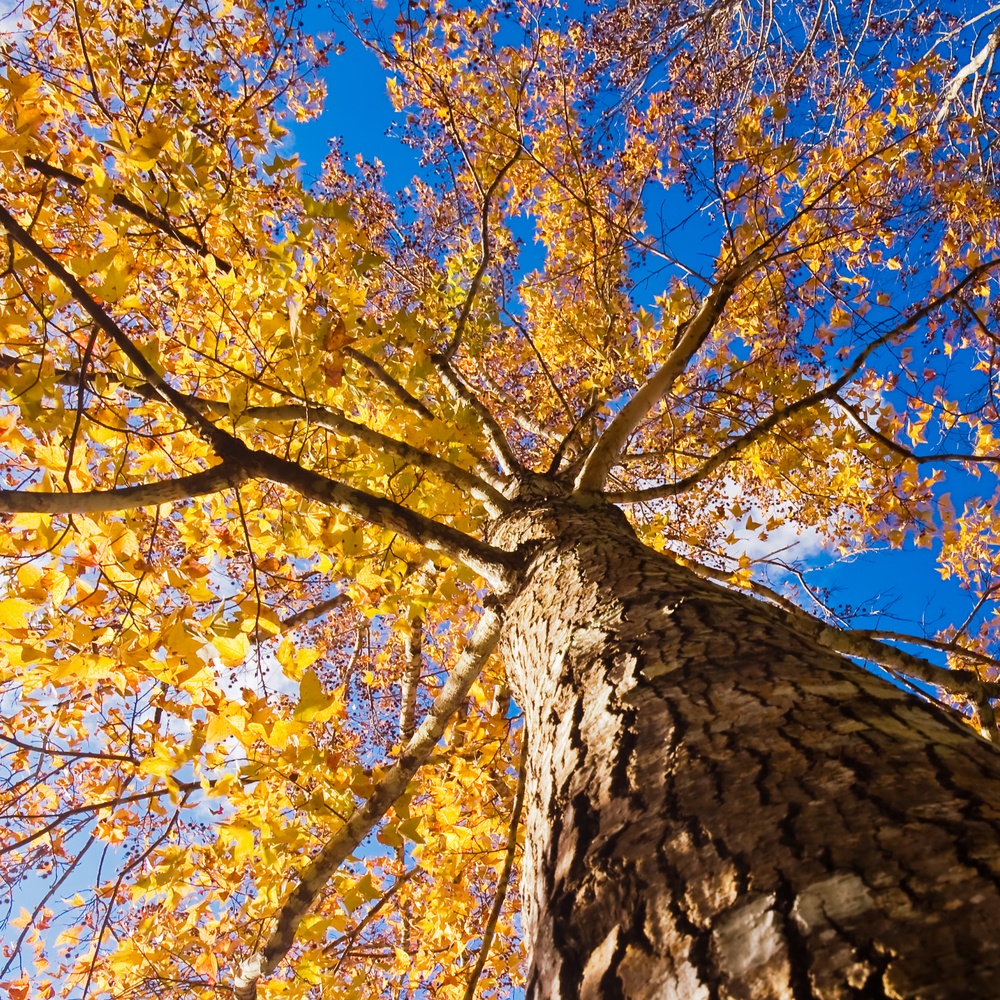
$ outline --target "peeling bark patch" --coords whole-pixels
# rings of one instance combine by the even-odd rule
[[[716,926],[712,932],[714,948],[720,968],[729,977],[740,978],[759,966],[766,964],[785,950],[785,940],[781,928],[781,918],[774,910],[775,896],[768,894],[726,915]]]
[[[861,878],[853,873],[844,873],[814,884],[799,892],[792,910],[792,916],[804,934],[808,934],[825,924],[832,922],[840,923],[871,908],[874,904],[871,894]]]
[[[619,936],[620,928],[616,924],[597,948],[592,951],[583,971],[580,993],[581,1000],[611,1000],[622,996],[621,986],[614,971],[615,958],[619,950]]]

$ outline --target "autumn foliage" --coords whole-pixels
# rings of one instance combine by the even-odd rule
[[[405,138],[418,149],[422,171],[397,198],[385,191],[379,166],[338,148],[304,172],[292,145],[296,126],[329,103],[333,115],[361,113],[339,94],[324,95],[323,64],[336,56],[296,4],[33,0],[7,18],[0,59],[0,435],[3,584],[0,605],[0,908],[5,909],[0,997],[222,997],[246,979],[262,998],[509,995],[520,977],[515,810],[521,727],[487,621],[509,569],[489,544],[488,525],[520,496],[570,488],[621,504],[644,541],[719,581],[839,622],[785,544],[801,532],[828,556],[925,545],[963,610],[916,637],[932,664],[907,656],[892,635],[845,633],[844,647],[918,681],[990,733],[997,627],[997,348],[1000,239],[991,63],[1000,34],[974,7],[934,16],[880,3],[866,21],[849,4],[659,3],[625,0],[568,12],[547,4],[411,2],[400,12],[345,9],[340,26],[379,53]],[[445,678],[472,669],[452,716]],[[259,978],[240,964],[267,952]]]

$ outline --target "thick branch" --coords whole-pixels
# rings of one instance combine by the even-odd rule
[[[976,267],[950,289],[935,298],[868,344],[838,378],[824,387],[774,411],[770,415],[730,442],[695,471],[681,480],[635,490],[605,493],[605,498],[611,502],[622,503],[644,502],[678,495],[702,481],[724,464],[734,459],[749,447],[759,441],[787,419],[826,400],[835,399],[851,412],[838,394],[850,383],[874,351],[909,331],[929,314],[953,298],[968,285],[1000,264],[1000,259],[993,259]],[[906,452],[905,456],[916,461],[951,460],[997,462],[994,457],[944,454],[923,459]],[[864,429],[876,436],[888,447],[900,453],[906,451],[864,424]]]
[[[941,105],[934,120],[935,124],[939,125],[944,121],[968,77],[976,77],[981,69],[1000,47],[1000,27],[996,27],[991,33],[982,49],[977,53],[953,76],[941,98]]]
[[[344,860],[356,850],[406,788],[409,782],[432,752],[452,715],[465,698],[499,639],[502,620],[497,610],[486,608],[469,645],[463,653],[424,720],[395,763],[378,783],[368,800],[354,812],[341,829],[321,850],[303,870],[298,883],[280,910],[274,930],[262,947],[239,965],[233,983],[235,1000],[254,1000],[258,980],[273,971],[292,946],[297,929],[305,915]]]
[[[766,586],[752,582],[751,591],[786,612],[788,624],[795,632],[820,646],[845,656],[872,662],[892,672],[936,686],[944,691],[967,699],[979,710],[986,730],[991,731],[996,728],[990,700],[1000,697],[1000,683],[982,681],[974,670],[944,668],[873,638],[879,633],[860,630],[848,630],[829,625],[814,617]],[[943,649],[979,660],[979,655],[963,649],[893,632],[891,639]],[[728,574],[685,560],[684,564],[703,577],[728,584]]]
[[[880,641],[899,642],[923,647],[929,649],[950,654],[969,661],[978,663],[995,671],[999,665],[996,659],[961,645],[956,640],[940,640],[916,636],[890,630],[876,629],[866,630],[856,630],[856,634]],[[949,675],[955,672],[949,670]],[[992,686],[987,691],[993,690]]]
[[[331,506],[368,522],[396,532],[434,552],[440,552],[467,565],[499,591],[506,587],[509,574],[517,567],[517,558],[448,525],[440,523],[391,501],[338,482],[288,460],[262,452],[248,452],[245,461],[249,474],[288,486],[305,497]]]
[[[241,414],[243,419],[284,421],[303,420],[387,454],[393,455],[412,465],[435,474],[445,481],[483,501],[490,513],[496,515],[508,511],[510,504],[504,496],[477,476],[433,454],[390,437],[350,419],[341,411],[328,407],[315,407],[305,404],[285,404],[273,406],[251,406]]]
[[[331,611],[348,603],[351,599],[347,593],[341,593],[304,610],[288,617],[280,622],[280,634],[284,634],[301,626],[312,622],[322,617]]]
[[[287,486],[305,497],[334,507],[369,523],[394,531],[434,552],[441,552],[471,568],[498,590],[505,589],[510,574],[518,565],[516,557],[462,532],[388,500],[336,481],[271,454],[247,449],[235,441],[241,450],[240,461],[230,460],[204,472],[159,483],[77,494],[61,492],[0,491],[0,513],[80,514],[124,510],[202,495],[237,486],[252,478],[261,478]]]
[[[247,477],[241,470],[226,462],[205,471],[175,479],[108,490],[77,493],[6,490],[0,491],[0,513],[87,514],[119,511],[157,505],[162,503],[182,500],[217,492],[240,485]]]
[[[618,412],[584,462],[575,484],[576,492],[597,492],[602,489],[610,472],[631,436],[644,420],[652,409],[670,390],[676,380],[686,369],[707,338],[737,286],[752,265],[745,262],[714,285],[702,301],[697,311],[681,328],[675,345],[662,365]]]
[[[482,477],[436,455],[374,430],[350,418],[336,408],[296,402],[284,404],[250,406],[237,416],[237,420],[285,422],[304,421],[312,425],[333,431],[343,437],[363,444],[375,450],[398,457],[409,464],[435,474],[441,479],[481,500],[490,514],[499,515],[510,509],[509,500],[490,482],[486,481],[486,471]],[[232,415],[229,402],[188,395],[186,401],[204,416],[213,419],[223,419]],[[145,383],[128,386],[130,392],[144,399],[160,402],[162,398],[159,392]],[[63,369],[56,374],[67,384],[79,385],[81,373]],[[0,353],[0,366],[11,367],[21,363],[20,359]]]

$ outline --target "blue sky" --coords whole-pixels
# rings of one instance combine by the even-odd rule
[[[806,568],[809,585],[829,589],[829,604],[855,627],[888,629],[931,635],[950,621],[962,620],[972,603],[953,583],[944,583],[936,570],[934,549],[917,548],[910,539],[902,550],[886,548],[845,557],[820,550],[809,536],[780,557]],[[298,152],[304,163],[304,178],[316,175],[331,138],[340,138],[347,159],[359,153],[367,159],[378,158],[386,168],[386,186],[391,192],[404,187],[419,169],[418,155],[393,134],[395,115],[387,94],[385,74],[375,56],[346,32],[337,31],[336,40],[344,44],[344,54],[332,56],[324,75],[329,89],[325,111],[319,119],[295,127],[285,146]],[[977,481],[950,469],[948,485],[958,508],[967,495],[992,491],[989,476]],[[685,244],[692,251],[699,242],[710,257],[715,244],[703,222],[696,220],[684,230]],[[650,300],[662,290],[662,279],[654,273],[638,277],[637,298]],[[758,556],[795,540],[793,531],[787,531],[773,544],[757,544],[747,537],[748,552]],[[780,585],[784,576],[775,569],[771,581]],[[816,612],[816,606],[804,599],[805,610]]]

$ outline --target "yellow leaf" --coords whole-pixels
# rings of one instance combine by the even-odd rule
[[[304,722],[315,721],[323,721],[331,715],[333,699],[326,695],[318,677],[313,670],[305,670],[300,683],[300,694],[298,703],[295,709],[295,718]]]
[[[154,756],[144,759],[141,763],[139,769],[140,773],[162,777],[166,777],[172,774],[178,765],[177,761],[164,747],[157,745],[154,751]]]
[[[217,652],[222,662],[227,666],[232,667],[240,665],[246,657],[249,651],[249,641],[246,634],[241,633],[232,638],[216,635],[212,639],[212,645]]]
[[[7,628],[22,628],[27,626],[26,618],[28,614],[35,610],[35,605],[31,602],[22,598],[12,597],[0,601],[0,626]]]
[[[255,844],[254,839],[254,831],[245,825],[237,823],[225,824],[220,827],[220,840],[226,840],[232,844],[234,860],[239,862],[253,854]]]
[[[129,276],[127,268],[119,265],[113,265],[107,272],[103,281],[94,292],[94,296],[107,303],[113,303],[123,296],[128,286]]]

